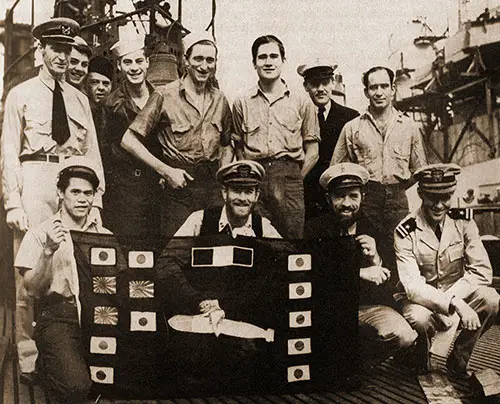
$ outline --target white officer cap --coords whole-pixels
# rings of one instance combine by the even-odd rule
[[[331,165],[328,169],[324,171],[319,180],[321,186],[326,190],[364,186],[368,181],[370,176],[369,172],[363,167],[357,164],[348,162]]]

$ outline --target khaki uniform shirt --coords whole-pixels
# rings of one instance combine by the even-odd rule
[[[205,112],[199,111],[185,89],[184,82],[182,78],[164,86],[158,87],[150,96],[147,103],[128,128],[141,137],[157,136],[160,143],[163,155],[168,163],[174,163],[183,166],[206,162],[218,161],[221,157],[222,147],[229,144],[231,129],[231,115],[228,101],[221,91],[211,86],[206,92]]]
[[[432,229],[427,223],[420,208],[416,213],[410,215],[401,222],[403,223],[413,216],[416,221],[416,229],[412,231],[404,239],[395,233],[395,249],[399,278],[409,300],[413,302],[424,306],[433,311],[448,315],[451,297],[465,298],[475,291],[479,286],[492,284],[492,268],[486,251],[480,238],[477,226],[473,220],[453,219],[447,216],[442,224],[442,234],[440,242]]]
[[[236,149],[241,149],[245,159],[257,160],[267,158],[279,159],[285,157],[301,162],[304,160],[304,142],[320,142],[320,131],[316,108],[308,96],[303,91],[298,95],[288,89],[286,85],[282,95],[271,103],[258,85],[253,88],[241,97],[235,100],[233,107],[233,117],[234,131],[233,138]]]
[[[359,164],[368,170],[370,174],[370,180],[386,185],[409,181],[413,172],[423,166],[427,165],[427,159],[422,136],[418,128],[412,120],[393,108],[393,115],[388,125],[385,136],[379,130],[374,119],[368,110],[360,116],[345,124],[335,148],[331,162],[331,165],[343,162],[351,162]]]
[[[53,254],[51,271],[52,273],[52,280],[47,290],[40,291],[39,295],[33,297],[37,298],[48,295],[52,293],[56,293],[65,297],[78,296],[78,278],[72,240],[70,234],[68,233],[66,240],[62,242],[57,250]],[[51,218],[28,230],[22,241],[15,260],[15,267],[19,269],[28,270],[32,270],[36,265],[41,256],[46,245],[46,235],[55,218],[61,218],[60,211]],[[111,234],[111,232],[103,227],[94,222],[89,222],[79,231],[94,233],[98,233]]]
[[[1,147],[0,157],[2,176],[2,186],[5,209],[8,210],[22,207],[21,197],[23,180],[20,160],[20,156],[45,155],[65,156],[84,155],[93,162],[100,180],[100,184],[94,205],[102,208],[101,198],[104,191],[104,179],[101,159],[96,132],[88,99],[85,95],[64,81],[60,83],[69,123],[70,137],[64,144],[58,145],[52,137],[52,115],[53,93],[55,83],[54,78],[42,67],[38,76],[24,82],[13,88],[9,93],[6,100],[2,135],[0,139]]]

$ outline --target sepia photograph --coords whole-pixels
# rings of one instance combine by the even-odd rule
[[[0,245],[0,403],[13,404],[166,404],[459,404],[500,403],[500,0],[0,0]]]

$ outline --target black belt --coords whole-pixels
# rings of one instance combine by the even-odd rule
[[[76,306],[76,300],[74,296],[66,297],[56,293],[51,293],[50,295],[44,296],[39,299],[39,305],[41,309],[51,306],[64,303],[69,304]]]
[[[269,158],[258,159],[254,160],[264,166],[271,166],[271,165],[283,162],[288,163],[293,163],[299,165],[302,163],[296,160],[295,160],[290,157],[286,156],[278,158],[267,157]]]
[[[72,156],[45,155],[41,154],[43,155],[24,155],[19,157],[20,162],[33,161],[50,162],[55,163],[59,163],[60,161],[70,157]]]
[[[370,189],[374,190],[381,189],[387,189],[385,188],[392,189],[401,190],[405,191],[408,187],[408,185],[409,181],[402,182],[400,183],[388,184],[384,184],[374,181],[369,180],[366,186],[366,190],[370,190]]]

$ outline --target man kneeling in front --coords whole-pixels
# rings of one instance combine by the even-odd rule
[[[92,384],[84,354],[84,349],[77,306],[78,296],[78,277],[70,230],[95,233],[111,233],[96,222],[89,220],[89,215],[99,181],[95,171],[90,166],[88,160],[82,157],[72,157],[63,162],[57,182],[57,196],[60,202],[60,210],[49,219],[28,230],[22,242],[15,261],[15,266],[23,276],[25,289],[36,299],[37,315],[34,337],[39,353],[38,363],[40,370],[44,375],[52,402],[73,404],[85,402]]]

